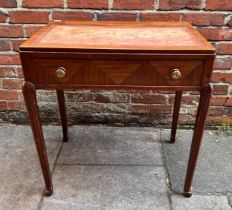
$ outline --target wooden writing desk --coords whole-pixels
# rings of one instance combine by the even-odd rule
[[[49,89],[57,91],[58,100],[63,130],[63,140],[68,141],[67,117],[65,107],[64,90],[84,88],[89,89],[138,89],[175,91],[176,95],[175,99],[173,119],[171,134],[171,142],[175,142],[176,130],[182,95],[182,91],[200,91],[200,97],[191,149],[183,194],[190,197],[192,180],[199,151],[212,89],[210,85],[210,81],[214,56],[214,48],[188,23],[173,23],[151,22],[147,23],[127,22],[74,22],[56,21],[49,24],[20,46],[20,54],[25,80],[23,87],[23,93],[30,120],[36,146],[46,186],[45,195],[51,195],[53,191],[52,181],[47,156],[43,133],[36,98],[36,89]]]

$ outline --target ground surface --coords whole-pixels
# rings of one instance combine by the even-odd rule
[[[202,147],[193,185],[193,197],[185,198],[180,195],[182,191],[192,134],[192,130],[179,130],[176,144],[168,143],[170,130],[157,130],[153,128],[131,128],[96,126],[70,126],[70,141],[62,144],[62,137],[61,128],[57,126],[45,126],[44,130],[50,165],[53,171],[54,193],[51,197],[44,197],[42,194],[44,186],[33,140],[31,131],[29,126],[23,126],[5,125],[0,128],[0,185],[0,209],[9,210],[83,210],[163,210],[226,210],[232,209],[232,136],[218,135],[210,131],[205,131]]]

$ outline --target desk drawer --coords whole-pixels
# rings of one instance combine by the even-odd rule
[[[139,61],[135,62],[129,61],[96,61],[92,63],[91,68],[94,72],[103,72],[107,78],[111,79],[111,84],[120,85],[131,85],[154,86],[197,86],[201,84],[202,75],[204,67],[204,60],[153,60],[151,61]]]
[[[34,84],[45,85],[87,85],[120,85],[125,86],[129,85],[150,86],[199,86],[201,83],[204,66],[204,60],[166,59],[131,61],[133,60],[94,60],[56,59],[34,58],[30,60],[30,69],[31,73],[24,71],[26,80],[33,82]]]
[[[79,84],[82,79],[80,73],[83,72],[87,72],[89,68],[88,67],[89,64],[87,60],[64,59],[45,58],[30,58],[29,61],[29,71],[24,69],[24,73],[25,79],[30,81],[35,84],[49,85],[70,84]]]

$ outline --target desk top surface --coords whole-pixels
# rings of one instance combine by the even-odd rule
[[[100,51],[114,51],[159,52],[193,53],[213,53],[214,49],[212,45],[206,41],[204,37],[188,23],[184,22],[103,22],[88,22],[84,21],[80,22],[74,21],[55,21],[51,22],[36,33],[19,47],[21,51]]]

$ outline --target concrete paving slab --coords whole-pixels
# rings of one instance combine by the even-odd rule
[[[75,209],[89,209],[114,210],[145,209],[149,210],[156,209],[169,209],[169,203],[167,195],[167,188],[165,182],[165,175],[162,167],[148,166],[88,166],[80,166],[74,165],[70,166],[58,165],[55,170],[53,179],[54,181],[55,191],[53,196],[44,198],[42,210],[49,209],[55,209],[57,210],[66,208]]]
[[[42,173],[39,164],[34,142],[32,137],[32,133],[29,126],[17,126],[13,127],[4,129],[0,129],[0,135],[1,137],[5,136],[3,140],[0,141],[1,146],[0,155],[0,178],[0,209],[8,210],[14,210],[37,209],[37,206],[41,198],[42,192],[43,192],[44,184],[42,177]],[[47,148],[50,162],[50,165],[53,165],[61,144],[62,138],[59,131],[60,127],[49,126],[44,129],[45,133],[46,141]],[[10,134],[9,137],[6,133]]]
[[[161,153],[161,144],[158,142],[159,138],[159,132],[152,128],[131,128],[133,127],[125,128],[108,127],[90,126],[71,126],[70,129],[70,140],[63,145],[62,151],[58,160],[58,164],[108,164],[131,165],[162,165],[163,163]]]
[[[226,196],[206,195],[194,195],[190,198],[184,198],[183,196],[177,195],[173,195],[171,198],[172,202],[173,210],[231,210],[231,208],[228,203],[227,197]]]
[[[10,124],[8,125],[0,124],[0,134],[1,132],[0,138],[1,142],[0,140],[1,145],[3,143],[2,141],[6,139],[8,139],[13,135],[16,125],[12,125]]]
[[[232,136],[219,136],[214,132],[210,131],[205,131],[200,152],[199,159],[197,165],[193,183],[193,191],[200,192],[217,192],[221,193],[223,192],[232,191],[232,148]],[[163,140],[164,155],[167,168],[170,176],[171,186],[173,190],[178,192],[182,192],[187,167],[187,163],[189,154],[190,146],[192,139],[192,130],[179,130],[177,134],[178,138],[175,144],[166,143],[169,141],[170,130],[163,130],[161,133],[161,140]]]
[[[222,210],[231,209],[232,197],[232,170],[232,145],[231,136],[210,135],[207,130],[203,142],[195,177],[193,191],[195,192],[191,198],[185,198],[179,195],[171,195],[171,205],[168,200],[164,169],[162,160],[159,133],[152,128],[123,128],[100,126],[70,126],[70,142],[65,143],[53,178],[55,191],[53,196],[41,200],[44,184],[30,127],[10,125],[5,127],[0,127],[0,209],[8,210],[42,210],[87,210],[133,210],[152,210],[167,209],[180,210],[205,210],[209,209]],[[166,163],[173,189],[178,192],[182,192],[191,140],[191,131],[178,131],[178,138],[175,144],[165,143],[169,140],[170,130],[164,130],[161,135]],[[62,142],[62,132],[60,126],[45,126],[44,130],[50,165],[52,166]]]
[[[49,202],[51,201],[45,201],[45,205],[43,206],[41,210],[86,210],[86,208],[81,208],[80,205],[77,205],[72,203],[72,204],[58,200],[52,200],[54,201]],[[88,206],[87,210],[99,210],[99,207],[92,207]]]

